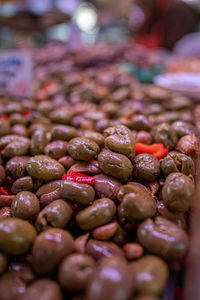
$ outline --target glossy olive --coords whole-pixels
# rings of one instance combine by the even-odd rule
[[[63,141],[56,140],[58,141],[54,141],[46,145],[46,147],[44,149],[44,153],[49,156],[56,160],[66,155],[67,153],[67,142]]]
[[[110,127],[105,130],[104,129],[105,140],[104,142],[105,144],[111,151],[120,153],[126,155],[130,155],[134,152],[134,148],[135,142],[132,134],[130,130],[130,129],[125,126],[121,125],[118,125],[114,127]]]
[[[79,212],[76,217],[76,221],[79,227],[84,230],[90,230],[98,226],[103,225],[109,222],[114,216],[116,212],[116,207],[113,201],[107,198],[101,198],[103,199],[95,200],[91,205],[84,209]]]
[[[52,136],[52,140],[59,140],[68,141],[78,136],[78,134],[77,130],[73,127],[65,125],[53,125],[51,132]]]
[[[68,151],[72,158],[76,159],[77,160],[90,161],[96,158],[100,150],[98,144],[91,140],[83,137],[79,137],[72,139],[68,144]]]
[[[186,135],[195,134],[197,135],[197,130],[192,124],[182,121],[178,120],[180,121],[176,121],[171,125],[174,130],[175,131],[178,138],[182,138],[181,137]]]
[[[28,191],[22,191],[17,194],[13,200],[11,205],[12,215],[15,217],[28,220],[36,218],[36,217],[40,210],[40,206],[39,201],[36,195]]]
[[[166,179],[163,187],[162,192],[163,199],[169,209],[173,211],[184,212],[186,211],[192,206],[194,194],[195,192],[195,188],[193,179],[181,173],[171,173]]]
[[[192,134],[190,135],[186,135],[181,138],[178,142],[176,148],[179,151],[189,156],[193,157],[197,157],[199,153],[199,139],[196,135]]]
[[[0,221],[0,250],[8,254],[15,255],[20,255],[25,253],[29,251],[36,236],[36,231],[34,227],[29,223],[23,220],[16,218],[8,218]]]
[[[33,188],[33,181],[31,177],[29,176],[25,176],[27,177],[22,177],[16,180],[13,184],[11,190],[13,194],[16,194],[22,191],[31,191]]]
[[[124,155],[113,152],[109,151],[111,150],[103,149],[98,156],[98,162],[101,170],[106,174],[114,177],[123,181],[127,181],[128,179],[131,175],[133,168],[131,161]]]
[[[195,168],[193,160],[188,156],[182,153],[176,152],[177,151],[172,151],[165,157],[161,163],[161,168],[162,172],[165,176],[166,177],[171,173],[176,172],[180,172],[186,175],[190,175],[190,174],[194,176],[195,172]]]
[[[33,134],[31,138],[31,144],[30,149],[31,155],[38,155],[43,154],[44,149],[47,144],[48,144],[49,140],[49,136],[46,130],[42,129],[37,129]]]
[[[26,285],[22,279],[15,273],[17,272],[7,272],[1,276],[0,279],[0,290],[1,300],[8,300],[21,299],[21,298],[24,294],[26,290]]]
[[[162,124],[158,125],[153,134],[153,138],[155,143],[160,143],[164,144],[164,146],[171,150],[172,149],[176,146],[177,140],[177,136],[175,131],[172,126],[167,123],[160,123]]]
[[[46,230],[38,235],[35,240],[32,250],[33,260],[33,267],[36,273],[41,275],[50,274],[52,273],[64,257],[68,255],[72,252],[74,247],[73,243],[73,238],[71,234],[67,231],[62,229],[54,228]]]
[[[63,260],[59,268],[58,273],[58,280],[62,287],[67,290],[76,292],[84,290],[93,271],[95,264],[95,263],[94,259],[90,256],[86,254],[80,254],[76,253],[70,255]]]
[[[130,299],[131,295],[133,294],[134,288],[134,280],[132,276],[130,276],[130,268],[125,261],[118,257],[113,257],[111,258],[106,258],[102,259],[100,263],[95,270],[91,279],[88,284],[85,296],[84,295],[84,300],[103,300],[101,299],[108,300],[117,300],[120,294],[120,300],[126,300]],[[98,286],[98,289],[95,287]]]
[[[8,175],[14,179],[17,179],[25,176],[26,174],[26,169],[27,163],[30,158],[27,156],[22,156],[20,157],[14,157],[9,160],[6,165],[6,171],[7,175]]]
[[[148,154],[140,154],[136,156],[133,161],[133,174],[136,179],[139,180],[154,181],[159,176],[160,172],[160,165],[158,159],[152,155]]]
[[[70,205],[66,202],[65,201],[60,199],[61,200],[56,200],[51,203],[44,208],[39,214],[37,218],[36,224],[37,230],[41,231],[45,230],[51,227],[60,228],[64,228],[69,222],[72,216],[72,209]]]
[[[65,170],[63,166],[51,157],[44,155],[40,155],[32,157],[28,160],[27,167],[26,166],[27,171],[31,177],[38,179],[40,179],[45,181],[49,181],[61,178],[65,172]]]
[[[165,259],[173,260],[180,259],[184,257],[188,249],[188,243],[189,245],[188,237],[185,231],[179,227],[174,223],[166,219],[161,217],[157,217],[154,221],[150,219],[145,220],[144,222],[139,225],[138,230],[138,237],[140,242],[150,253],[161,256]]]

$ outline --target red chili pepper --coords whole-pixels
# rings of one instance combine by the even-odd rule
[[[5,196],[11,195],[11,194],[8,188],[4,187],[0,187],[0,195],[7,195]]]
[[[31,113],[30,110],[26,109],[28,110],[24,110],[22,114],[24,115],[22,116],[28,117],[26,116],[30,116]]]
[[[164,145],[160,143],[161,144],[156,144],[148,145],[141,143],[136,143],[135,148],[135,153],[137,154],[141,154],[145,153],[150,154],[154,156],[159,159],[161,159],[165,157],[168,153],[168,149],[164,147]]]
[[[1,120],[4,121],[8,120],[8,116],[4,114],[3,116],[2,114]]]
[[[74,171],[70,171],[68,174],[64,174],[62,178],[62,180],[69,180],[74,181],[79,183],[88,184],[93,184],[95,183],[95,179],[94,177],[85,175],[85,174],[73,172]]]
[[[47,90],[51,89],[52,87],[53,85],[54,87],[54,82],[52,81],[48,81],[44,83],[42,87],[42,89]]]

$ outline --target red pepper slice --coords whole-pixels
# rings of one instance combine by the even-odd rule
[[[64,174],[62,178],[62,180],[69,180],[74,181],[78,183],[89,184],[94,184],[95,182],[95,178],[91,176],[87,176],[87,175],[80,173],[78,173],[71,171],[67,174]]]
[[[3,116],[2,114],[1,120],[4,121],[8,120],[8,116],[4,114]]]
[[[22,114],[24,115],[22,116],[28,117],[26,116],[30,116],[31,113],[30,110],[26,109],[28,110],[24,110]]]
[[[0,187],[0,195],[7,195],[5,196],[11,195],[11,194],[8,188],[4,187]]]
[[[158,159],[161,159],[165,157],[168,153],[168,149],[164,147],[164,145],[162,143],[158,144],[147,145],[142,143],[136,143],[135,146],[135,153],[137,154],[141,154],[145,153],[150,154],[154,156]]]

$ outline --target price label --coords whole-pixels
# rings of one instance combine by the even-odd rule
[[[30,52],[26,51],[8,51],[6,52],[0,52],[0,89],[11,95],[16,96],[27,97],[31,97],[33,92],[33,85],[32,81],[33,77],[33,69],[32,56]]]

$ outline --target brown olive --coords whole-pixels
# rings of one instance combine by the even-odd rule
[[[114,300],[119,299],[120,294],[120,300],[126,300],[130,299],[131,295],[133,294],[134,288],[134,280],[132,276],[130,276],[130,268],[125,261],[118,257],[114,257],[110,258],[103,258],[100,262],[93,274],[88,284],[84,298],[84,300],[103,300],[101,299],[108,300]]]
[[[153,134],[153,138],[155,143],[160,143],[164,144],[164,146],[171,150],[172,149],[176,146],[177,140],[177,136],[175,131],[172,127],[172,126],[167,123],[160,123],[162,124],[158,125]]]
[[[74,243],[72,235],[67,231],[62,229],[54,228],[46,230],[38,235],[35,240],[32,251],[33,259],[33,267],[36,273],[41,275],[50,274],[52,273],[64,257],[68,255],[72,252],[74,247],[73,243]]]
[[[95,193],[94,189],[89,185],[70,181],[66,180],[65,180],[61,182],[60,189],[60,196],[65,199],[72,202],[79,203],[85,205],[89,204],[89,203],[94,201]]]
[[[149,145],[153,144],[152,143],[152,137],[150,133],[146,131],[139,131],[136,136],[136,143],[141,143]]]
[[[45,230],[51,227],[62,228],[64,228],[69,222],[72,216],[72,209],[70,205],[65,201],[60,199],[61,200],[56,200],[51,203],[44,208],[39,214],[37,218],[36,224],[37,230],[41,231]]]
[[[35,219],[40,210],[40,206],[38,198],[32,193],[28,191],[22,191],[16,195],[12,202],[11,211],[12,209],[12,214],[13,216],[18,218],[30,220],[31,219]]]
[[[133,161],[133,174],[136,179],[141,180],[149,181],[153,181],[159,176],[160,172],[160,165],[158,159],[152,155],[148,154],[140,154],[136,156]]]
[[[52,136],[52,140],[59,140],[68,141],[78,136],[78,134],[77,130],[73,127],[65,125],[53,125],[51,132]]]
[[[190,175],[190,174],[194,176],[195,172],[195,168],[193,160],[188,156],[182,153],[176,152],[177,151],[172,151],[165,157],[161,163],[161,169],[163,173],[165,176],[166,177],[171,173],[176,172],[180,172],[186,175]]]
[[[32,225],[25,221],[17,218],[8,218],[0,221],[0,250],[8,254],[15,255],[20,255],[25,253],[30,250],[31,247],[36,235],[36,231],[34,227]]]
[[[101,174],[94,176],[95,180],[95,182],[93,186],[95,190],[96,194],[99,198],[108,198],[115,201],[117,200],[117,195],[122,185],[119,181],[114,178],[108,176],[102,173],[103,174]]]
[[[118,125],[114,127],[110,127],[105,130],[104,129],[105,140],[104,142],[107,147],[112,151],[127,155],[131,155],[134,151],[134,147],[135,143],[133,136],[130,130],[130,129],[125,126],[121,125]]]
[[[166,263],[161,258],[151,255],[147,255],[130,264],[131,270],[133,273],[135,277],[136,287],[136,291],[139,293],[144,293],[152,295],[159,296],[163,291],[166,285],[168,278],[168,268]]]
[[[27,167],[26,166],[27,171],[31,177],[38,179],[40,179],[45,181],[49,181],[61,178],[65,172],[65,170],[63,166],[51,157],[44,155],[40,155],[32,157],[28,160]]]
[[[182,138],[180,137],[187,135],[194,134],[198,135],[197,130],[192,124],[182,121],[178,120],[180,121],[174,121],[176,122],[172,123],[172,127],[176,133],[178,138]]]
[[[72,158],[77,160],[90,161],[96,158],[100,150],[98,144],[91,140],[83,137],[79,137],[72,139],[68,144],[68,151]]]
[[[99,260],[104,257],[110,257],[117,256],[123,258],[125,257],[123,252],[121,248],[113,242],[107,241],[101,241],[93,239],[89,239],[85,247],[85,252],[91,255],[95,260]]]
[[[48,144],[49,140],[49,136],[46,130],[41,129],[37,129],[33,134],[31,138],[31,145],[30,147],[31,155],[38,155],[43,154],[44,149],[47,144]]]
[[[10,206],[6,206],[0,209],[0,221],[4,219],[12,217],[12,214]]]
[[[131,129],[138,131],[144,130],[146,131],[150,131],[151,127],[151,124],[147,117],[146,117],[143,115],[137,115],[133,116],[133,117],[131,121]]]
[[[59,268],[58,275],[58,280],[62,287],[67,290],[76,292],[84,290],[93,271],[95,264],[95,263],[94,259],[90,256],[86,254],[82,254],[76,253],[70,255],[63,260]]]
[[[28,136],[28,130],[24,125],[20,124],[15,124],[17,125],[12,126],[11,130],[11,134],[18,135],[26,137]]]
[[[44,149],[44,153],[49,156],[56,160],[62,157],[67,154],[67,142],[63,141],[56,140],[58,141],[54,141],[46,145],[46,147]]]
[[[139,225],[138,230],[138,237],[140,242],[150,253],[161,256],[165,259],[173,260],[180,259],[184,257],[188,249],[188,237],[185,231],[179,227],[174,223],[162,217],[157,217],[154,221],[150,219],[145,220],[144,222]]]
[[[131,175],[133,168],[131,161],[124,155],[113,152],[109,151],[111,150],[103,149],[98,156],[98,162],[101,170],[106,174],[114,177],[123,181],[127,181],[128,179]]]
[[[17,179],[25,176],[26,174],[26,169],[27,163],[30,158],[27,156],[22,156],[20,157],[14,157],[9,160],[6,165],[6,171],[7,175],[8,175],[14,179]]]
[[[101,170],[100,170],[98,162],[95,160],[88,162],[79,162],[72,165],[69,171],[72,170],[74,172],[83,173],[89,175],[95,175],[101,173]]]
[[[163,187],[162,192],[163,199],[169,209],[174,211],[183,212],[187,211],[192,205],[195,191],[195,188],[193,179],[181,173],[171,173],[166,179]]]
[[[148,191],[147,191],[142,187],[135,184],[127,184],[121,188],[118,195],[118,199],[122,202],[122,207],[123,205],[125,215],[129,218],[137,220],[141,220],[150,217],[154,216],[156,212],[156,203],[154,199]]]
[[[34,299],[41,300],[62,300],[64,299],[59,285],[54,281],[53,280],[44,278],[45,279],[39,279],[35,281],[28,286],[26,291],[22,297],[21,296],[20,300],[36,300]]]
[[[24,294],[26,290],[26,285],[22,279],[16,274],[18,273],[11,271],[13,272],[7,272],[0,277],[0,290],[1,300],[8,300],[21,299],[21,298]]]
[[[11,190],[13,194],[16,194],[22,191],[31,191],[33,188],[33,181],[31,177],[29,176],[25,176],[27,177],[22,177],[16,180],[13,184]]]
[[[176,149],[181,152],[187,155],[192,157],[196,157],[198,155],[199,151],[199,140],[197,136],[193,134],[189,135],[186,135],[184,136],[178,141]]]
[[[37,195],[40,199],[40,203],[42,207],[49,204],[53,201],[61,198],[60,193],[60,188],[62,181],[60,180],[54,180],[56,181],[52,181],[41,186],[39,186],[39,188],[36,193],[36,197]]]
[[[116,211],[116,207],[113,201],[107,198],[104,198],[96,200],[91,205],[84,209],[79,212],[76,217],[76,221],[79,227],[84,230],[90,230],[98,226],[103,225],[109,222],[114,216]]]

